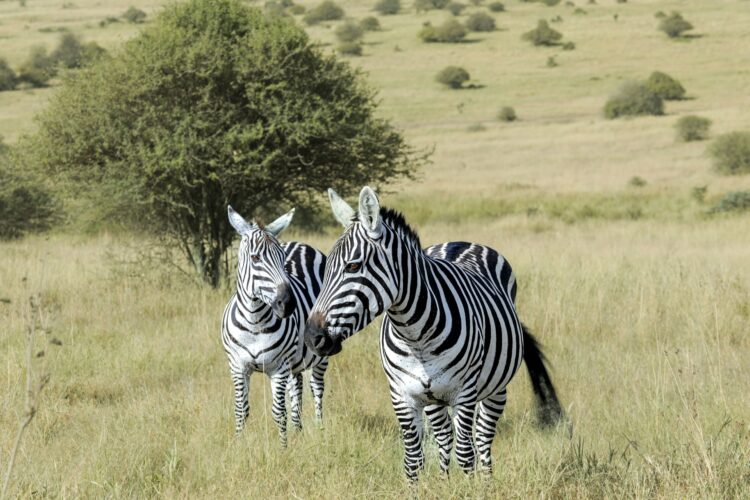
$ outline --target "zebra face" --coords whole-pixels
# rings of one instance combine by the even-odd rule
[[[237,275],[237,295],[245,303],[264,303],[271,308],[276,316],[284,318],[290,315],[296,307],[296,301],[292,292],[285,266],[286,255],[276,237],[291,221],[293,210],[262,229],[255,223],[248,223],[230,207],[228,208],[230,222],[242,237],[239,247]]]
[[[329,192],[334,213],[339,220],[348,224],[346,231],[335,244],[327,260],[322,288],[306,325],[305,340],[309,348],[319,355],[330,356],[340,352],[343,340],[363,329],[392,305],[398,289],[398,279],[391,248],[394,239],[388,227],[381,222],[379,202],[371,188],[364,188],[360,196],[360,213],[355,219],[353,210],[334,193]]]

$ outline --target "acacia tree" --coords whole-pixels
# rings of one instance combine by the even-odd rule
[[[333,56],[323,54],[291,20],[268,16],[235,0],[193,0],[169,7],[116,55],[69,75],[38,120],[38,131],[23,141],[26,161],[41,168],[77,196],[87,195],[99,200],[100,209],[116,213],[148,230],[169,236],[168,241],[183,250],[187,258],[209,285],[219,285],[223,252],[231,245],[234,232],[227,220],[226,207],[229,202],[243,214],[261,215],[277,205],[311,207],[329,185],[347,192],[368,182],[383,183],[397,176],[409,176],[423,159],[388,122],[375,116],[374,92],[365,85],[361,74]]]

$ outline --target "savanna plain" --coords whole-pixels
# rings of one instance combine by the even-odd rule
[[[310,393],[305,394],[302,432],[290,435],[289,447],[281,450],[271,415],[269,386],[264,376],[252,376],[250,421],[241,437],[233,436],[233,391],[219,337],[220,317],[232,289],[204,287],[167,266],[132,259],[149,238],[104,227],[83,233],[66,224],[48,234],[0,244],[0,466],[10,454],[25,398],[25,339],[31,294],[41,293],[50,334],[62,344],[38,346],[46,355],[33,359],[36,372],[51,375],[18,455],[9,493],[18,497],[363,498],[495,498],[500,496],[542,498],[750,498],[750,215],[711,213],[711,208],[728,190],[750,190],[750,176],[722,176],[712,171],[705,142],[676,142],[673,125],[682,116],[695,113],[713,120],[711,135],[750,128],[750,3],[740,0],[634,1],[546,5],[507,0],[492,33],[471,33],[462,44],[425,44],[416,37],[425,20],[439,25],[449,14],[441,10],[418,13],[405,1],[400,14],[379,17],[382,29],[365,35],[363,56],[349,58],[379,93],[381,115],[393,121],[414,146],[435,150],[415,181],[400,181],[380,194],[383,204],[403,211],[425,245],[452,240],[476,241],[497,248],[512,264],[519,280],[518,313],[543,343],[569,422],[549,431],[536,427],[528,378],[522,369],[509,387],[509,401],[493,447],[494,475],[463,475],[455,465],[447,479],[439,474],[436,447],[428,441],[426,470],[414,488],[403,478],[401,438],[378,353],[378,321],[348,341],[327,372],[323,428],[314,425]],[[119,15],[132,4],[121,1],[0,1],[0,55],[16,65],[36,43],[53,47],[62,28],[114,51],[140,28],[120,22],[100,28],[99,20]],[[606,99],[626,79],[643,79],[657,69],[682,81],[690,98],[667,103],[665,116],[606,121],[601,112]],[[0,132],[10,144],[34,129],[33,117],[56,87],[0,92]],[[553,25],[576,50],[532,46],[520,37],[541,19],[562,18]],[[655,12],[678,10],[695,26],[695,36],[673,41],[656,29]],[[471,73],[471,88],[453,91],[434,82],[435,74],[447,64],[461,65]],[[284,235],[329,250],[339,232],[333,225],[315,233],[292,231]],[[333,51],[336,21],[307,28],[312,38]],[[339,2],[350,18],[373,15],[373,1]],[[519,118],[512,123],[495,119],[500,107],[513,105]],[[135,5],[154,16],[161,3]],[[470,6],[461,17],[486,7]]]

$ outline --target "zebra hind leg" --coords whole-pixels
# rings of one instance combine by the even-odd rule
[[[249,393],[249,374],[240,369],[232,369],[231,373],[235,395],[234,411],[235,417],[235,435],[241,434],[249,414],[249,403],[248,399]]]
[[[303,383],[303,376],[301,372],[295,375],[291,374],[288,383],[288,391],[290,396],[291,416],[292,425],[298,431],[302,429],[301,410],[302,405]]]
[[[275,374],[271,377],[272,395],[273,399],[272,406],[272,414],[278,428],[280,440],[282,447],[286,447],[287,443],[287,435],[286,428],[287,424],[286,411],[286,394],[287,384],[290,376],[290,372],[284,372]]]
[[[443,405],[431,405],[424,409],[431,427],[432,427],[439,450],[439,456],[441,472],[448,473],[453,445],[453,428],[450,415],[448,411],[448,407]]]
[[[492,466],[491,449],[496,431],[497,423],[504,410],[507,398],[507,392],[505,388],[502,391],[480,402],[476,422],[476,432],[477,450],[479,457],[481,469],[488,473],[492,473]]]
[[[310,385],[315,407],[315,417],[316,421],[319,425],[322,424],[323,412],[324,377],[328,364],[328,359],[323,359],[320,363],[312,368],[311,372]]]

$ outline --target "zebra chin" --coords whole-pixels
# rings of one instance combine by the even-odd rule
[[[307,320],[304,338],[306,346],[319,356],[332,356],[338,354],[342,349],[342,342],[341,337],[332,337],[329,333],[323,319],[318,315],[314,314]]]

